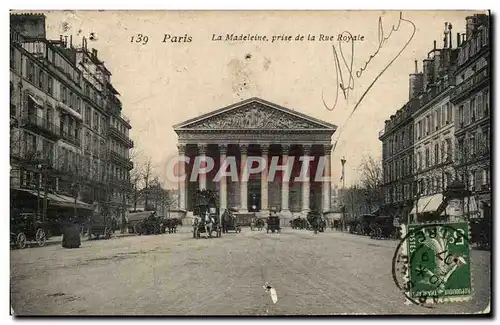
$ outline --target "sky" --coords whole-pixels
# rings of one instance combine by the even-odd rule
[[[124,114],[132,121],[131,137],[135,143],[139,164],[149,157],[160,178],[164,178],[165,164],[177,154],[177,136],[173,130],[173,125],[250,97],[258,97],[336,125],[338,129],[332,140],[335,147],[332,157],[332,186],[341,186],[341,157],[346,159],[346,187],[360,181],[359,165],[369,156],[380,159],[382,146],[378,136],[386,120],[408,101],[408,75],[415,70],[414,60],[418,60],[418,70],[422,70],[422,61],[433,46],[434,39],[442,48],[445,22],[452,23],[452,45],[456,48],[456,32],[465,32],[465,17],[473,13],[464,11],[341,11],[246,11],[46,11],[47,38],[59,39],[59,35],[73,35],[73,45],[80,45],[82,37],[94,33],[96,40],[87,43],[98,50],[98,55],[112,73],[112,83],[120,93]],[[354,84],[347,100],[339,93],[336,106],[332,109],[338,89],[339,80],[334,58],[334,46],[341,63],[343,55],[348,62],[352,56],[353,71],[358,71],[366,65],[362,72],[354,75]],[[263,42],[238,42],[212,41],[213,34],[224,36],[229,33],[274,36],[292,36],[293,41]],[[354,43],[354,55],[351,51],[351,43],[337,43],[338,35],[346,32],[363,39]],[[184,40],[191,38],[190,42],[163,42],[166,33],[171,39]],[[334,36],[335,41],[319,41],[319,34]],[[341,64],[345,84],[349,82],[347,68]],[[392,27],[398,25],[401,16],[405,20],[391,33]],[[297,35],[305,36],[303,41],[294,41]],[[317,39],[308,41],[308,35],[314,35]],[[142,34],[142,42],[137,42],[138,34]],[[382,47],[379,40],[384,39]]]

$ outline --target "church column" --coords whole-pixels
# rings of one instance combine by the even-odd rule
[[[221,176],[220,181],[219,188],[220,194],[219,192],[220,206],[220,213],[222,214],[227,207],[227,181],[226,176]],[[221,168],[227,168],[227,166],[225,166],[227,155],[227,145],[225,144],[221,144],[220,146],[219,144],[220,156],[220,162],[221,172],[223,169]]]
[[[179,159],[178,164],[179,169],[178,167],[179,178],[185,177],[183,178],[185,179],[179,179],[178,181],[179,197],[179,208],[183,210],[186,210],[186,185],[187,177],[185,171],[185,162],[180,158],[185,156],[186,145],[184,144],[178,144]]]
[[[331,211],[331,155],[332,145],[324,145],[324,157],[325,161],[324,176],[327,180],[322,181],[322,190],[323,208],[323,212]]]
[[[248,167],[246,166],[247,162],[248,145],[244,144],[240,145],[241,156],[240,175],[241,173],[240,182],[240,212],[244,213],[248,212],[248,194],[247,190],[248,184],[248,180],[243,179],[244,170]]]
[[[202,190],[207,189],[207,177],[206,173],[200,173],[199,176],[199,189]],[[198,148],[201,161],[204,161],[207,151],[207,144],[198,144]],[[206,162],[205,165],[206,167]]]
[[[282,177],[281,198],[281,212],[284,214],[290,214],[289,205],[289,179],[285,179],[285,177]],[[290,145],[282,145],[282,165],[286,165],[288,160],[288,154],[290,149]],[[288,174],[288,173],[283,172],[283,175]]]
[[[302,164],[307,164],[307,170],[305,176],[304,174],[305,178],[302,182],[302,203],[301,212],[306,215],[310,210],[310,182],[309,178],[310,174],[309,169],[310,171],[310,164],[308,160],[307,160],[311,152],[311,146],[309,145],[303,145],[303,159]]]
[[[260,146],[261,150],[261,155],[262,159],[266,162],[266,166],[261,173],[261,206],[260,210],[262,214],[268,214],[269,207],[268,200],[268,165],[267,167],[268,157],[269,145],[265,144],[261,144]]]

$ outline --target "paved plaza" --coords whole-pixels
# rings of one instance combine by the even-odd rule
[[[246,227],[240,234],[228,233],[219,238],[195,240],[191,235],[189,227],[182,227],[179,233],[154,236],[127,236],[107,240],[83,241],[80,249],[64,249],[59,244],[11,251],[11,288],[13,309],[17,315],[260,315],[371,313],[383,314],[448,313],[475,313],[487,308],[490,297],[490,252],[471,250],[474,295],[470,302],[440,305],[432,309],[414,305],[407,306],[403,295],[395,285],[392,275],[392,258],[398,242],[390,240],[379,240],[328,230],[324,233],[315,234],[310,231],[285,228],[281,234],[268,234],[264,231],[252,231]],[[264,286],[266,282],[277,291],[278,301],[274,304]]]

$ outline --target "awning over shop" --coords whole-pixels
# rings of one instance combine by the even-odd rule
[[[43,108],[44,107],[42,102],[34,96],[30,94],[28,94],[28,97],[37,105]]]
[[[59,194],[51,193],[47,193],[48,205],[58,207],[73,208],[75,204],[74,198],[67,196]],[[45,193],[42,191],[38,192],[37,190],[25,189],[16,189],[19,191],[27,192],[35,196],[39,196],[43,200],[45,197]],[[89,204],[83,202],[79,200],[76,201],[76,208],[81,209],[93,210],[93,206]]]
[[[81,114],[73,109],[67,105],[61,102],[58,102],[58,106],[64,110],[64,111],[72,116],[77,119],[81,121],[83,120],[83,118]]]
[[[443,195],[441,194],[435,194],[435,195],[424,197],[419,199],[416,206],[413,207],[410,213],[410,215],[432,212],[437,210],[443,201]]]

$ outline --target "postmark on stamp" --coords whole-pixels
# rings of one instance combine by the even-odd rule
[[[469,226],[467,222],[454,222],[449,223],[410,224],[407,228],[403,226],[402,239],[397,248],[393,260],[393,277],[397,286],[402,290],[408,302],[428,307],[440,303],[469,300],[472,296],[472,287],[469,245]]]

